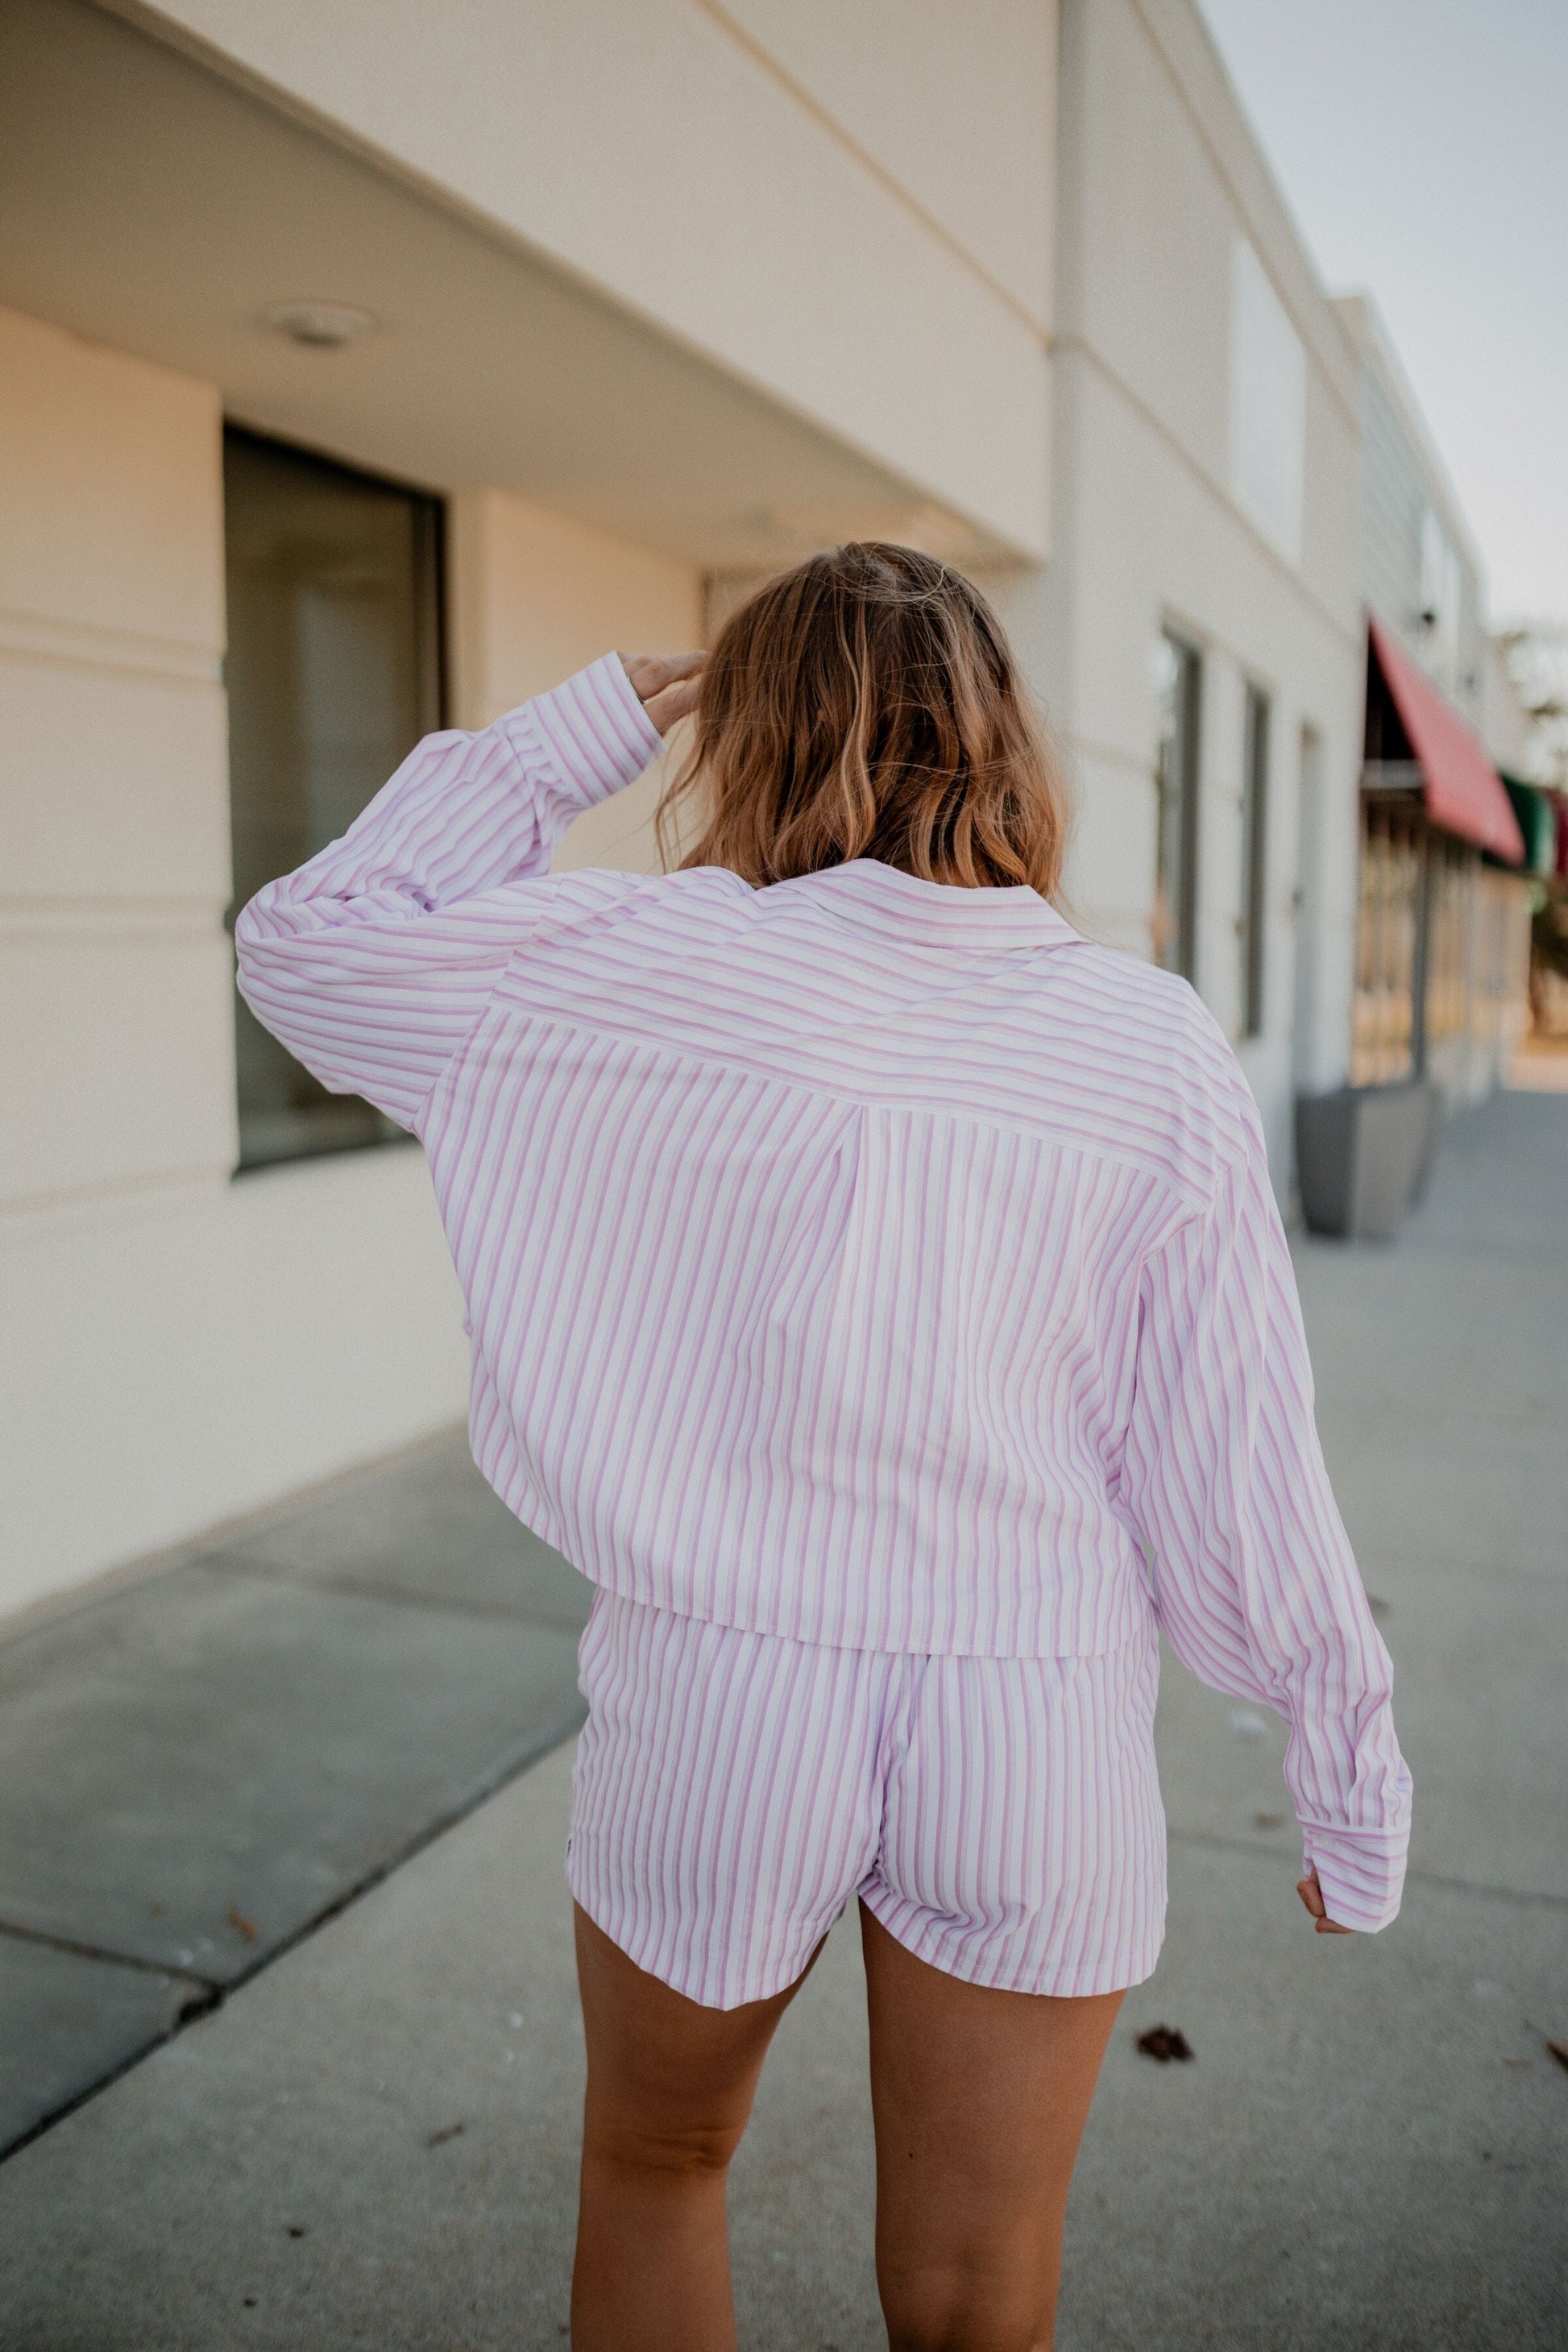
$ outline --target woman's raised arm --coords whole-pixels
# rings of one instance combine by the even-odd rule
[[[267,885],[241,913],[236,927],[240,989],[258,1016],[331,1091],[361,1093],[401,1125],[413,1128],[443,1068],[481,1013],[501,970],[558,899],[584,913],[637,884],[631,877],[592,873],[551,878],[550,856],[575,814],[634,781],[661,750],[661,733],[620,657],[612,654],[478,733],[444,732],[425,739],[346,833],[292,874]],[[648,679],[655,695],[668,690],[668,679]]]

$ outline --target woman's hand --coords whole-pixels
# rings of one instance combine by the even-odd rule
[[[1348,1935],[1354,1931],[1333,1921],[1328,1917],[1317,1872],[1315,1867],[1297,1884],[1296,1890],[1304,1906],[1314,1921],[1316,1934]]]
[[[620,656],[624,667],[654,727],[663,735],[694,709],[700,677],[708,656],[702,651],[670,656]]]

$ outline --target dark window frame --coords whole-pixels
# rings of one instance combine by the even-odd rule
[[[1265,1014],[1269,777],[1272,698],[1267,689],[1250,679],[1245,685],[1242,800],[1241,912],[1238,923],[1240,956],[1240,1036],[1246,1041],[1264,1034]]]
[[[287,856],[296,865],[344,828],[421,737],[448,723],[447,514],[443,499],[425,488],[225,420],[226,563],[230,580],[231,635],[246,600],[236,595],[237,562],[243,564],[243,522],[237,532],[232,501],[248,459],[253,496],[270,461],[278,462],[280,509],[319,483],[329,497],[323,509],[330,539],[331,493],[342,502],[370,493],[367,514],[395,515],[395,539],[406,530],[405,558],[399,551],[391,581],[405,607],[378,648],[386,655],[389,699],[371,705],[387,737],[376,771],[341,802],[334,823],[311,828],[321,804],[300,806],[300,776],[285,750],[281,766],[294,786],[294,803],[270,804],[246,782],[256,767],[237,750],[237,726],[243,727],[245,693],[255,695],[262,654],[251,640],[255,665],[247,679],[233,642],[224,669],[229,689],[230,821],[236,864],[236,897],[229,925],[244,898],[270,877],[271,857],[257,861],[256,835],[296,830]],[[263,1037],[237,992],[236,1009],[240,1153],[237,1179],[273,1167],[409,1142],[406,1132],[356,1097],[330,1097],[294,1063],[299,1105],[283,1111],[268,1107],[265,1075],[260,1097],[247,1098],[247,1058],[258,1066],[263,1052],[275,1065],[283,1049]],[[302,706],[299,672],[285,659],[278,688],[280,709],[289,714]],[[297,756],[306,768],[321,751],[300,736]],[[271,646],[264,598],[261,645]],[[250,743],[269,741],[267,727]],[[265,515],[265,497],[249,516]]]
[[[1205,656],[1201,645],[1174,623],[1166,623],[1161,629],[1161,642],[1175,660],[1173,729],[1162,721],[1156,761],[1157,813],[1156,903],[1158,913],[1168,911],[1169,937],[1154,939],[1156,961],[1196,985],[1198,935],[1198,845],[1202,782],[1202,716]],[[1168,769],[1173,756],[1178,772],[1173,778]]]

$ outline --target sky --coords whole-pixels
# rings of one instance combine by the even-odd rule
[[[1330,290],[1373,294],[1484,557],[1493,625],[1525,618],[1568,624],[1568,0],[1198,0],[1302,237]]]

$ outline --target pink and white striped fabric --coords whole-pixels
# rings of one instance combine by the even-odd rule
[[[1151,1975],[1163,1940],[1166,1843],[1152,1740],[1159,1656],[1152,1618],[1127,1643],[1089,1656],[928,1656],[808,1644],[673,1614],[600,1591],[581,1647],[581,1683],[590,1708],[574,1762],[567,1876],[576,1902],[637,1965],[696,2001],[723,2010],[773,1995],[796,1980],[847,1901],[857,1895],[905,1948],[947,1973],[981,1985],[1061,1998],[1118,1990]]]
[[[1120,1650],[1157,1617],[1187,1665],[1208,1682],[1289,1718],[1288,1777],[1332,1917],[1376,1928],[1398,1908],[1410,1791],[1391,1722],[1390,1671],[1326,1480],[1292,1274],[1251,1097],[1229,1047],[1184,982],[1085,940],[1032,890],[946,888],[864,860],[759,891],[715,867],[661,877],[546,870],[569,819],[637,776],[660,745],[616,656],[479,733],[428,738],[340,842],[253,899],[237,927],[242,988],[258,1015],[330,1088],[358,1091],[422,1137],[471,1316],[475,1459],[505,1503],[602,1586],[655,1609],[805,1643],[924,1655],[1064,1658]]]

